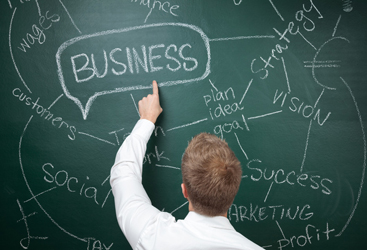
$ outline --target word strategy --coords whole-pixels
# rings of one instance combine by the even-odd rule
[[[289,48],[288,46],[291,42],[290,38],[286,36],[288,33],[293,36],[300,35],[315,51],[316,49],[305,37],[300,30],[301,26],[305,32],[311,32],[315,30],[316,26],[313,20],[307,17],[305,13],[309,13],[312,11],[316,11],[319,16],[317,18],[323,18],[323,17],[315,5],[312,0],[310,0],[310,7],[306,8],[304,3],[303,8],[295,13],[295,19],[298,23],[298,24],[292,21],[288,22],[288,26],[283,33],[274,28],[273,29],[279,37],[279,41],[285,42],[285,44],[276,44],[274,49],[271,50],[270,56],[268,56],[268,59],[265,59],[260,55],[259,60],[255,58],[251,61],[251,65],[250,65],[252,73],[257,74],[262,79],[266,79],[269,75],[269,70],[270,68],[274,69],[275,67],[272,63],[273,59],[277,60],[275,61],[283,60],[283,57],[279,57]]]

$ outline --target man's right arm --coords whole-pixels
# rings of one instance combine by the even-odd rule
[[[114,166],[112,167],[110,181],[114,197],[117,220],[122,231],[134,250],[147,224],[155,218],[160,211],[152,206],[151,202],[142,184],[142,166],[148,140],[154,128],[154,124],[147,120],[143,119],[138,121],[129,137],[127,137],[117,153]]]
[[[115,163],[111,170],[111,176],[110,181],[115,201],[116,213],[119,225],[132,247],[134,249],[147,224],[161,212],[150,204],[151,202],[142,185],[142,169],[143,161],[146,150],[146,145],[154,129],[154,124],[157,118],[162,111],[159,101],[158,86],[156,81],[153,81],[153,93],[139,101],[139,107],[140,119],[135,126],[131,134],[126,139],[120,148],[116,156]]]

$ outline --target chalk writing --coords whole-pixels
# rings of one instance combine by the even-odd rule
[[[313,10],[319,14],[319,18],[322,16],[312,1],[310,0],[310,7],[308,10],[303,4],[303,8],[295,13],[295,20],[300,24],[296,24],[292,21],[288,22],[288,26],[283,33],[279,31],[275,28],[273,28],[275,32],[279,35],[279,41],[285,40],[286,44],[276,44],[275,49],[271,49],[271,55],[267,59],[260,56],[261,61],[255,58],[251,62],[250,68],[253,74],[258,74],[261,79],[266,79],[269,74],[269,69],[276,67],[271,64],[273,59],[278,61],[280,60],[279,56],[288,49],[288,45],[292,42],[285,36],[289,33],[291,35],[299,35],[309,44],[316,50],[315,46],[310,43],[304,36],[300,30],[301,26],[305,32],[310,32],[314,31],[316,26],[313,20],[309,18],[305,15],[305,11],[307,14]],[[259,66],[259,61],[261,66]]]
[[[294,171],[286,171],[281,168],[275,171],[274,169],[270,170],[266,167],[262,169],[262,161],[258,159],[252,159],[245,165],[251,174],[244,177],[252,179],[251,180],[256,182],[261,180],[268,181],[273,181],[277,184],[287,184],[291,186],[297,186],[310,188],[314,190],[320,190],[322,194],[328,195],[332,194],[332,188],[329,186],[334,182],[328,178],[324,178],[319,175],[312,175],[305,173],[300,173],[298,174]],[[254,167],[259,166],[261,167]]]
[[[214,120],[214,118],[220,118],[218,117],[229,115],[238,111],[244,109],[244,107],[240,107],[238,103],[234,102],[230,104],[226,104],[222,107],[220,101],[228,101],[231,99],[235,99],[235,95],[234,91],[232,87],[229,87],[226,91],[222,92],[217,90],[215,94],[212,88],[211,91],[211,95],[207,95],[203,96],[205,103],[205,104],[208,108],[208,104],[213,100],[214,102],[218,102],[218,104],[212,113],[212,111],[210,107],[209,109],[209,113],[212,120]]]
[[[91,54],[91,59],[92,67],[87,67],[89,63],[89,56],[84,53],[71,56],[71,66],[73,73],[76,82],[85,82],[95,77],[100,78],[105,77],[108,71],[108,60],[119,66],[119,68],[112,68],[110,72],[116,76],[124,74],[128,72],[132,74],[140,72],[140,68],[146,72],[155,72],[165,69],[173,73],[180,69],[187,71],[199,71],[198,65],[204,65],[199,69],[205,72],[196,73],[197,76],[186,80],[172,80],[166,79],[158,81],[160,87],[175,85],[202,80],[210,73],[210,53],[209,40],[202,30],[195,26],[178,23],[162,23],[160,24],[146,25],[123,29],[110,30],[83,36],[77,37],[65,42],[60,46],[56,55],[56,60],[58,68],[58,76],[66,97],[74,101],[81,111],[84,119],[87,118],[91,105],[98,96],[103,95],[127,91],[152,88],[150,86],[140,85],[136,86],[114,87],[109,87],[107,91],[105,86],[99,87],[98,91],[93,92],[92,96],[89,97],[85,105],[82,104],[81,100],[70,93],[66,84],[63,68],[68,68],[68,65],[61,65],[61,57],[68,52],[67,48],[76,43],[83,42],[92,39],[98,39],[105,36],[120,38],[127,33],[137,33],[142,32],[148,29],[154,29],[159,30],[163,27],[174,29],[182,29],[192,31],[194,35],[198,35],[202,41],[201,48],[207,51],[207,59],[201,62],[197,58],[186,56],[186,51],[192,49],[192,45],[185,43],[178,46],[173,44],[167,46],[163,44],[152,45],[148,46],[148,53],[146,46],[142,46],[140,56],[137,49],[126,48],[123,50],[120,48],[115,48],[110,51],[107,57],[107,52],[103,50],[104,66],[103,71],[98,71],[93,54]],[[163,65],[158,65],[153,62],[163,57],[159,51],[160,49],[162,53],[163,48],[165,58],[173,62]],[[126,53],[127,63],[123,63],[115,58],[115,53]],[[84,60],[81,67],[76,65],[75,59],[80,58]],[[89,75],[82,77],[77,74],[82,71],[88,71]],[[179,58],[183,61],[178,60],[176,55],[174,58],[172,53],[178,53]]]
[[[147,163],[151,164],[153,159],[157,159],[155,160],[159,162],[162,160],[165,160],[170,161],[170,159],[164,156],[164,151],[159,151],[157,146],[154,147],[155,151],[154,152],[150,152],[145,155],[144,157],[143,164]]]
[[[53,164],[49,163],[45,163],[42,167],[43,172],[45,174],[43,178],[45,182],[55,184],[60,187],[65,186],[67,190],[71,193],[76,193],[83,197],[93,200],[95,204],[99,205],[102,209],[104,205],[110,194],[110,189],[108,190],[106,195],[101,199],[97,200],[98,191],[97,187],[85,185],[90,181],[88,176],[85,177],[85,181],[80,178],[68,175],[70,174],[65,170],[60,170],[55,173]],[[101,203],[102,200],[102,205]]]
[[[233,120],[233,121],[229,123],[225,123],[217,125],[214,128],[214,133],[219,137],[222,139],[223,139],[223,135],[226,134],[230,133],[235,130],[244,130],[244,129],[237,120]]]
[[[30,49],[32,45],[33,45],[37,42],[40,45],[44,44],[46,40],[46,36],[45,31],[51,28],[54,22],[59,22],[61,17],[57,14],[50,14],[49,11],[46,11],[45,15],[39,17],[38,24],[33,24],[31,29],[32,31],[31,33],[27,33],[18,47],[18,49],[26,53],[27,52],[27,48]]]
[[[112,244],[106,246],[106,245],[99,240],[97,240],[94,238],[89,237],[88,239],[87,237],[87,250],[103,250],[103,249],[107,250],[111,249],[114,243],[110,243]]]
[[[48,237],[31,236],[29,227],[28,222],[28,218],[36,214],[36,212],[30,214],[26,216],[24,212],[23,208],[18,199],[17,198],[17,203],[19,207],[20,211],[22,215],[22,218],[16,222],[18,222],[23,221],[26,228],[27,233],[27,237],[24,238],[20,240],[20,244],[23,249],[28,249],[30,245],[31,239],[44,240],[48,239]]]
[[[321,231],[322,229],[315,226],[311,224],[309,224],[305,227],[303,235],[287,237],[286,236],[281,227],[279,223],[276,220],[276,222],[281,233],[283,237],[283,238],[277,241],[278,245],[278,249],[282,250],[288,247],[293,248],[303,247],[307,245],[311,245],[313,242],[322,240],[329,240],[331,235],[335,230],[336,229],[329,228],[329,226],[328,222],[326,223],[325,230]]]
[[[131,2],[135,2],[136,3],[140,1],[139,5],[144,5],[149,9],[150,9],[144,21],[144,23],[146,23],[153,10],[155,9],[162,12],[170,14],[177,17],[178,16],[175,11],[179,8],[179,5],[170,5],[172,4],[168,1],[162,2],[164,1],[152,0],[153,1],[147,0],[131,0]]]
[[[11,20],[10,19],[9,34],[9,49],[12,61],[15,69],[18,75],[24,86],[25,86],[29,93],[33,93],[32,92],[29,87],[24,80],[21,74],[15,61],[14,54],[13,55],[12,40],[12,32],[13,22],[16,12],[17,8],[14,8],[14,9]]]
[[[170,87],[162,90],[162,101],[167,110],[176,108],[169,103],[182,94],[182,98],[193,89],[189,83],[195,83],[196,99],[190,100],[200,104],[195,111],[202,112],[203,116],[192,120],[184,116],[166,130],[167,117],[159,120],[152,136],[154,143],[149,145],[143,160],[144,167],[157,167],[160,171],[175,175],[180,171],[179,157],[171,155],[160,141],[174,142],[176,138],[190,139],[192,126],[198,125],[227,140],[233,150],[239,152],[243,170],[242,181],[246,184],[262,186],[259,197],[250,196],[245,203],[239,200],[228,209],[228,220],[237,225],[271,224],[280,231],[263,248],[291,249],[308,248],[320,241],[327,241],[342,234],[350,224],[360,199],[365,175],[367,146],[362,117],[351,89],[343,77],[336,77],[337,81],[328,81],[327,75],[339,73],[338,69],[346,66],[344,57],[337,58],[326,49],[340,42],[351,44],[347,49],[353,49],[357,39],[350,40],[342,36],[346,26],[340,13],[325,13],[325,17],[333,19],[330,25],[312,0],[305,0],[301,7],[282,5],[273,0],[265,1],[265,7],[271,10],[269,20],[276,21],[264,31],[256,32],[265,35],[231,34],[232,29],[217,28],[205,15],[216,11],[214,5],[204,10],[206,4],[198,3],[201,17],[194,23],[203,27],[182,23],[160,23],[167,18],[185,20],[192,20],[184,15],[188,5],[174,5],[173,1],[137,0],[114,2],[117,11],[123,16],[113,23],[114,27],[108,28],[110,19],[106,18],[105,26],[86,26],[81,14],[76,20],[91,33],[72,38],[76,31],[68,32],[59,40],[65,19],[60,19],[68,16],[75,29],[82,34],[71,15],[83,13],[83,8],[69,12],[63,1],[59,0],[59,9],[65,12],[42,11],[38,0],[7,0],[13,14],[10,20],[9,33],[9,52],[16,71],[24,87],[11,87],[14,103],[27,108],[39,120],[52,126],[57,133],[63,133],[76,145],[83,143],[103,149],[104,143],[117,148],[130,133],[125,121],[112,124],[113,119],[102,120],[107,126],[100,126],[101,133],[90,127],[99,119],[97,111],[90,120],[82,123],[84,132],[77,130],[69,118],[57,116],[50,108],[59,107],[64,96],[75,103],[86,120],[94,100],[99,96],[115,93],[122,93],[116,98],[127,99],[126,107],[131,108],[132,114],[122,114],[123,118],[139,117],[136,101],[143,94],[136,90],[151,89],[150,82],[144,82],[148,78],[157,78],[160,87],[179,85],[173,92]],[[329,108],[324,101],[337,97],[347,90],[352,98],[343,102],[353,101],[361,131],[358,146],[363,144],[362,167],[356,175],[361,176],[359,185],[347,183],[351,194],[345,225],[329,216],[309,195],[299,204],[278,202],[280,185],[287,195],[300,190],[324,199],[329,204],[339,203],[334,200],[345,193],[340,188],[341,180],[321,164],[327,163],[328,159],[318,164],[308,164],[307,152],[318,144],[312,143],[318,134],[332,125],[331,120],[339,118],[338,110]],[[40,197],[54,198],[56,192],[79,199],[87,206],[103,208],[112,194],[108,184],[109,176],[97,185],[89,173],[74,174],[72,167],[79,166],[72,162],[59,168],[52,155],[36,166],[41,174],[41,187],[34,194],[25,174],[21,153],[23,137],[33,117],[26,124],[19,142],[19,161],[23,177],[31,196],[25,203],[35,202],[57,229],[71,237],[85,243],[87,250],[110,249],[114,246],[111,239],[103,240],[78,232],[72,233],[55,221],[42,205]],[[25,63],[32,61],[32,53],[41,48],[46,53],[55,53],[49,43],[54,32],[55,46],[60,46],[56,54],[57,73],[63,93],[53,93],[53,102],[46,104],[42,103],[43,97],[32,93],[19,71],[15,59],[22,59],[22,73]],[[282,165],[276,159],[270,164],[271,153],[263,158],[255,155],[259,153],[267,154],[272,142],[267,140],[269,133],[274,132],[270,129],[257,141],[265,123],[282,121],[285,114],[301,122],[301,137],[304,141],[296,142],[300,150],[289,150],[289,155],[297,152],[296,166]],[[17,199],[23,217],[16,222],[25,224],[27,235],[19,237],[21,247],[27,249],[34,240],[45,240],[49,238],[35,236],[29,222],[37,212],[26,215]],[[17,8],[26,7],[26,1],[35,4],[29,10],[38,11],[37,21],[29,24],[21,21],[25,31],[12,30],[14,20],[15,28],[19,28],[19,16],[15,15]],[[220,60],[242,46],[246,54],[241,56],[253,75],[246,80],[236,64],[242,59]],[[233,0],[223,5],[223,16],[227,16],[225,6],[235,14],[240,10],[251,11],[255,1]],[[294,81],[298,68],[318,85],[314,90],[305,86],[306,91],[301,93],[299,84],[304,81]],[[139,17],[139,13],[124,13],[125,6],[142,12],[145,23],[154,20],[155,24],[136,26],[136,19],[127,16]],[[270,47],[263,48],[259,41],[259,53],[254,54],[249,51],[254,40],[271,43]],[[350,12],[354,9],[351,1],[341,0],[339,4],[339,11]],[[228,74],[239,82],[216,82],[218,72],[224,77]],[[182,198],[171,213],[184,210],[188,202]],[[332,35],[326,42],[318,41],[317,29],[323,30],[322,35]],[[221,56],[215,58],[215,67],[211,68],[211,53],[216,53],[223,48]],[[109,4],[102,1],[94,1],[85,6],[91,8]],[[210,75],[210,88],[203,89],[197,85],[209,83],[202,81]],[[265,88],[255,76],[274,84]],[[300,40],[304,45],[301,53],[296,46],[296,40]],[[296,225],[296,230],[289,231],[285,224]],[[49,62],[38,61],[33,63],[40,67]],[[266,144],[263,150],[258,150],[260,142]],[[30,73],[27,69],[24,76],[31,80]],[[335,164],[335,171],[338,175],[341,167]],[[336,92],[327,90],[336,90],[335,84],[342,85]],[[231,20],[223,18],[223,26]],[[208,38],[204,31],[217,38]],[[32,165],[27,163],[29,171],[33,171]],[[305,166],[313,171],[303,172]],[[327,11],[324,5],[320,4],[320,9]],[[295,57],[302,65],[295,65]],[[104,15],[104,7],[98,14]],[[41,87],[34,84],[32,90]],[[280,76],[282,82],[274,79]],[[354,190],[358,186],[358,195]],[[285,150],[292,146],[285,145]]]
[[[180,46],[177,46],[173,44],[167,46],[163,44],[151,45],[147,48],[143,44],[140,49],[126,47],[123,51],[121,48],[116,48],[110,51],[107,57],[107,52],[103,50],[104,65],[103,70],[98,70],[96,64],[95,55],[91,53],[90,60],[88,55],[84,53],[73,56],[71,58],[72,67],[76,83],[87,82],[95,77],[99,78],[103,78],[110,72],[117,76],[120,76],[128,72],[132,74],[137,74],[141,71],[147,73],[160,71],[166,69],[172,72],[175,72],[181,69],[189,72],[195,70],[198,66],[198,60],[192,57],[185,56],[186,51],[191,49],[193,46],[187,43]],[[154,61],[158,60],[163,57],[174,62],[174,66],[170,63],[160,66],[155,65]],[[126,56],[125,63],[117,60],[115,56],[116,51],[117,53]],[[113,62],[113,66],[109,72],[109,61]],[[181,61],[171,54],[177,52],[178,56],[181,60]],[[77,63],[84,66],[76,67]],[[164,56],[159,54],[164,52]],[[119,66],[119,70],[114,67]],[[160,52],[153,52],[154,50]],[[159,53],[155,55],[152,53]],[[80,76],[82,73],[84,77]],[[85,71],[89,72],[91,73],[86,73]]]
[[[245,206],[241,205],[232,204],[228,211],[228,218],[230,221],[238,223],[239,222],[249,221],[260,222],[266,220],[298,220],[303,221],[308,220],[315,214],[311,211],[311,206],[307,204],[302,206],[298,205],[293,207],[286,207],[283,205],[274,205],[262,206],[250,203],[250,204]]]
[[[278,94],[278,88],[275,92],[274,98],[273,100],[273,104],[275,104],[279,101],[281,101],[280,107],[281,106],[282,108],[287,100],[289,110],[293,112],[301,115],[305,118],[310,118],[316,121],[317,119],[317,123],[322,127],[329,118],[332,112],[328,112],[325,116],[324,114],[324,118],[321,118],[321,111],[320,107],[317,111],[315,105],[312,105],[306,104],[297,97],[294,96],[292,97],[282,91]]]
[[[63,128],[68,130],[68,135],[67,137],[71,140],[75,140],[76,138],[76,132],[77,130],[75,126],[71,125],[65,121],[64,121],[62,117],[54,117],[54,114],[49,111],[49,109],[45,108],[41,105],[39,103],[40,97],[39,97],[34,101],[31,96],[24,93],[23,92],[20,88],[16,88],[12,90],[12,95],[17,98],[20,102],[24,103],[24,105],[28,106],[33,110],[40,116],[38,117],[44,118],[44,120],[49,121],[52,125],[53,126],[59,129]]]

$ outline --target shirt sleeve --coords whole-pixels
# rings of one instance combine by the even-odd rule
[[[115,163],[111,170],[110,182],[114,197],[117,220],[122,231],[133,249],[135,248],[143,231],[150,221],[158,215],[160,211],[151,205],[151,202],[142,184],[142,167],[147,143],[154,129],[154,123],[144,119],[138,121],[130,135],[125,140],[118,151],[116,156]]]

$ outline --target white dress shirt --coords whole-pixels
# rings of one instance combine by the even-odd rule
[[[201,215],[190,211],[184,220],[177,220],[169,213],[160,211],[152,205],[150,200],[142,185],[142,167],[147,143],[154,129],[154,124],[147,120],[139,120],[135,126],[131,134],[126,139],[120,148],[116,156],[115,163],[111,170],[111,176],[110,181],[115,201],[116,213],[119,225],[133,249],[155,249],[162,250],[203,249],[217,250],[230,249],[243,249],[254,250],[263,249],[243,236],[234,229],[227,218],[222,216],[210,217]]]

